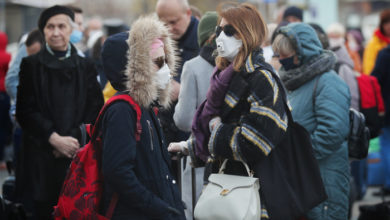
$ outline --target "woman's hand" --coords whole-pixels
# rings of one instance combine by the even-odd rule
[[[68,158],[73,158],[73,157],[80,146],[78,140],[70,136],[60,136],[57,132],[53,132],[49,139],[49,142],[60,154],[56,153],[53,152],[55,156],[59,156],[62,154],[63,155]]]

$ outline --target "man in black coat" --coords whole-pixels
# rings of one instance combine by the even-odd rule
[[[61,6],[54,6],[43,11],[40,16],[38,23],[39,30],[44,34],[46,44],[40,52],[32,56],[23,59],[20,68],[16,108],[16,117],[23,130],[23,143],[20,162],[17,172],[17,193],[20,198],[27,193],[32,193],[34,210],[36,219],[52,219],[51,214],[57,201],[66,172],[75,153],[82,146],[80,126],[84,123],[93,123],[103,103],[103,97],[96,77],[97,73],[92,63],[79,56],[76,49],[69,41],[74,20],[74,13],[68,8]]]
[[[177,74],[172,81],[171,84],[173,92],[171,96],[173,103],[169,109],[165,111],[161,111],[159,115],[167,141],[168,143],[182,141],[188,138],[189,134],[179,130],[176,126],[173,120],[173,115],[180,89],[180,82],[182,69],[184,62],[191,59],[199,54],[199,46],[197,42],[197,29],[199,21],[193,16],[187,0],[158,0],[156,7],[156,11],[158,16],[168,27],[170,33],[173,40],[177,41],[180,58],[180,62],[177,70]]]

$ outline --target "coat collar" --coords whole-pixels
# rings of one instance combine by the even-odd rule
[[[55,69],[64,69],[73,68],[77,66],[77,56],[78,56],[76,48],[73,45],[69,44],[71,45],[70,56],[67,58],[63,59],[59,59],[54,55],[53,55],[48,51],[46,47],[42,47],[44,48],[38,53],[38,58],[40,62],[41,63],[50,68]]]
[[[222,108],[221,115],[223,117],[227,116],[237,105],[247,94],[250,88],[250,86],[247,80],[250,75],[259,69],[263,69],[274,72],[272,66],[265,62],[262,49],[258,49],[249,54],[247,58],[244,66],[242,67],[240,72],[235,72],[230,82],[227,93],[224,100],[224,104]]]
[[[337,59],[335,54],[332,51],[324,50],[322,54],[314,57],[308,61],[297,68],[286,71],[282,67],[279,72],[281,80],[282,80],[286,88],[291,91],[298,88],[318,75],[320,75],[333,69]]]
[[[198,50],[199,48],[199,46],[197,42],[197,34],[198,24],[199,22],[195,17],[191,16],[191,20],[189,25],[186,31],[183,35],[178,41],[178,47],[181,48],[185,48],[188,50]]]

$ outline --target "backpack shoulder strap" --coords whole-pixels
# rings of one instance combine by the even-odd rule
[[[136,115],[137,120],[136,125],[136,132],[135,136],[137,142],[138,140],[139,142],[142,131],[142,127],[140,121],[142,113],[141,110],[140,106],[134,100],[130,95],[126,94],[122,94],[111,97],[107,102],[106,102],[100,111],[95,123],[95,126],[93,126],[92,131],[93,136],[96,133],[95,128],[98,128],[102,117],[107,108],[114,103],[118,101],[124,101],[128,103],[136,112],[137,117]]]

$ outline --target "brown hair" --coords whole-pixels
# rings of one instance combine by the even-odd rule
[[[235,71],[239,71],[241,66],[245,64],[246,59],[251,52],[255,50],[260,48],[262,44],[266,39],[268,30],[266,24],[258,10],[251,4],[245,3],[240,4],[232,2],[226,2],[228,3],[223,3],[218,6],[217,11],[219,16],[218,21],[219,25],[223,17],[228,23],[234,27],[237,32],[236,35],[243,43],[242,47],[235,58],[233,62],[233,66]],[[226,58],[221,57],[217,57],[216,64],[219,69],[223,69],[228,66],[229,62]]]
[[[385,34],[383,27],[384,24],[390,22],[390,9],[387,9],[383,10],[380,14],[380,23],[379,27],[381,32],[383,33],[381,34]]]

